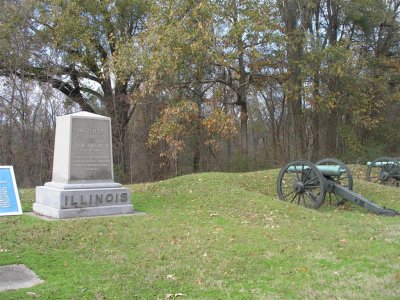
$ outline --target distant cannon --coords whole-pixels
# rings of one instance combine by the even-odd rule
[[[349,201],[365,208],[368,210],[380,215],[385,215],[392,216],[399,215],[400,213],[394,210],[382,207],[370,201],[364,197],[352,191],[353,181],[351,173],[349,169],[343,162],[330,158],[319,160],[316,164],[303,160],[293,161],[284,166],[280,171],[277,180],[277,190],[279,199],[281,200],[316,209],[320,207],[324,201],[327,193],[331,203],[334,199],[339,205],[345,201]]]
[[[400,165],[399,158],[381,157],[371,162],[367,162],[367,169],[366,178],[367,180],[375,183],[379,183],[384,185],[400,187]]]

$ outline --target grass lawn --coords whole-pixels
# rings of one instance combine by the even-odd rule
[[[340,207],[324,205],[316,211],[276,200],[276,179],[279,169],[258,172],[237,174],[207,173],[179,177],[161,182],[130,186],[135,209],[146,212],[144,216],[103,217],[48,222],[29,215],[0,218],[0,265],[23,264],[35,271],[45,283],[31,288],[0,293],[0,299],[270,299],[400,299],[400,217],[377,216],[360,207],[348,203]],[[380,186],[363,180],[365,168],[352,166],[355,181],[354,190],[381,205],[400,210],[400,188]],[[24,213],[31,211],[34,200],[34,189],[21,190]]]

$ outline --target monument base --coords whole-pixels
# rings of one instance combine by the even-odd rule
[[[33,205],[33,211],[38,214],[58,219],[82,217],[101,216],[108,215],[133,213],[134,209],[130,201],[130,190],[120,187],[109,188],[111,187],[101,188],[83,188],[77,189],[50,187],[49,186],[40,186],[36,188],[36,201]]]

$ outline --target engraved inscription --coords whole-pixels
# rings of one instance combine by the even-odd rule
[[[111,155],[110,123],[106,120],[86,119],[74,118],[72,121],[72,126],[70,174],[70,180],[112,180]]]
[[[73,195],[74,194],[69,195],[65,195],[62,204],[62,208],[74,208],[95,207],[109,205],[113,205],[117,204],[128,203],[129,198],[128,193],[123,192],[119,193],[110,192],[102,194],[100,193],[96,193]]]
[[[8,190],[6,186],[4,187],[0,186],[0,208],[10,208],[11,206],[10,198],[9,197]],[[3,183],[3,181],[0,182]],[[4,183],[6,183],[5,181]]]

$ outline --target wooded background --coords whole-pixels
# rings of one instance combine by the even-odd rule
[[[0,4],[0,165],[14,165],[20,186],[35,186],[51,180],[53,148],[56,116],[83,110],[111,117],[113,131],[114,169],[116,180],[124,183],[156,180],[187,173],[203,171],[246,171],[274,167],[296,158],[315,160],[329,156],[352,162],[363,163],[378,156],[400,156],[400,62],[399,1],[395,0],[292,0],[282,1],[226,0],[195,1],[86,0],[2,0]]]

